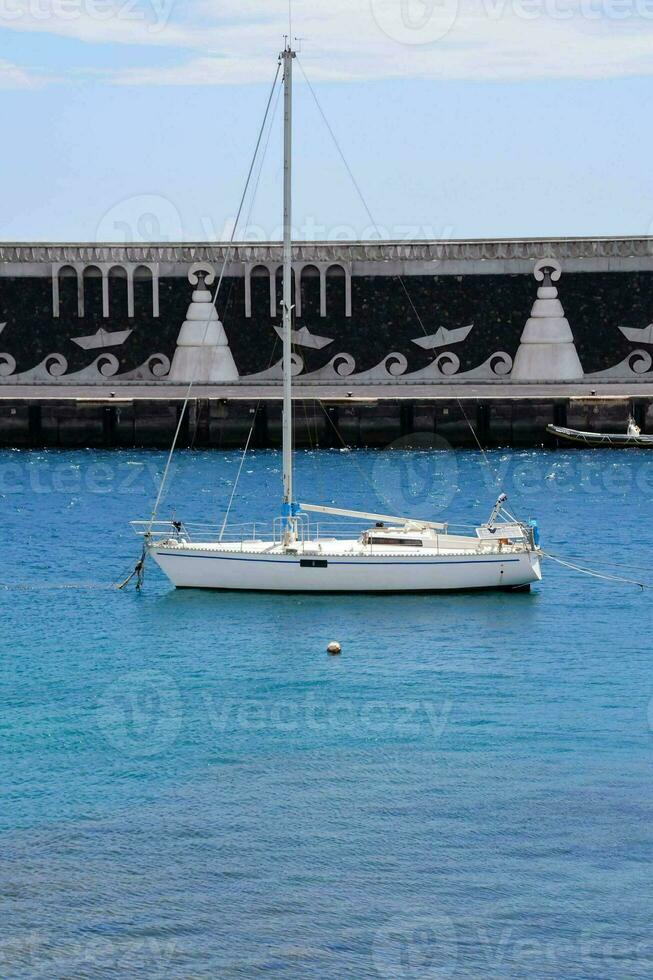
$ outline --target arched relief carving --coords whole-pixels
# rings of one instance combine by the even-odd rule
[[[85,266],[82,273],[82,286],[81,317],[87,314],[99,312],[92,300],[94,290],[91,284],[91,280],[99,281],[100,285],[99,304],[103,317],[108,317],[108,283],[106,273],[96,264],[91,263]]]
[[[133,316],[133,312],[130,313],[129,295],[130,291],[129,281],[130,277],[128,269],[121,265],[114,265],[109,269],[108,274],[105,278],[106,306],[103,315],[108,318],[112,306],[117,307],[119,316]],[[116,315],[115,307],[112,314]]]
[[[52,313],[54,318],[60,318],[60,277],[74,275],[77,279],[77,316],[83,319],[87,306],[85,291],[85,281],[95,277],[94,270],[98,273],[102,280],[101,292],[102,318],[109,318],[111,314],[110,307],[109,278],[119,270],[120,277],[125,276],[127,281],[127,314],[129,318],[134,318],[134,278],[152,277],[152,315],[156,318],[160,316],[159,303],[159,263],[139,263],[136,267],[116,262],[100,263],[62,262],[52,264]]]
[[[76,283],[77,307],[77,316],[83,316],[83,291],[80,276],[80,267],[73,263],[65,262],[67,263],[53,264],[52,269],[52,303],[53,317],[58,318],[60,314],[60,309],[61,293],[60,280],[64,278],[74,278]]]
[[[324,279],[325,301],[325,316],[327,309],[328,302],[327,283],[330,277],[344,278],[345,282],[345,315],[350,318],[352,314],[351,287],[351,269],[348,269],[342,262],[331,263],[326,267]]]
[[[302,307],[301,284],[304,269],[317,269],[320,277],[320,316],[324,319],[327,315],[327,278],[329,270],[336,268],[341,270],[345,280],[345,316],[352,317],[352,268],[350,263],[334,262],[299,261],[292,264],[295,287],[295,313],[298,318],[302,316]],[[253,276],[260,274],[261,270],[265,270],[269,278],[270,292],[270,317],[274,318],[278,316],[276,283],[279,266],[279,262],[256,262],[245,264],[244,286],[245,290],[245,316],[250,319],[252,315],[252,296],[251,281]]]
[[[247,318],[251,318],[252,314],[251,285],[252,277],[261,278],[267,276],[269,289],[269,314],[272,319],[276,316],[276,273],[277,263],[263,262],[258,262],[251,264],[245,264],[245,314]]]
[[[306,280],[315,279],[321,282],[321,275],[319,267],[314,263],[306,263],[301,265],[298,281],[298,289],[297,312],[298,317],[302,316],[305,295],[304,294]],[[320,302],[321,300],[322,290],[320,284]]]
[[[158,264],[141,263],[133,268],[132,279],[142,279],[151,277],[152,289],[152,316],[157,319],[160,315],[159,302],[159,268]]]

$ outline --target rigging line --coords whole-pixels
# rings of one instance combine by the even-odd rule
[[[297,55],[297,62],[321,117],[332,139],[343,164],[348,174],[371,223],[380,236],[379,226],[375,219],[359,184],[351,168],[332,127],[323,109],[315,91],[304,69],[301,59]],[[425,336],[427,336],[427,330],[409,292],[402,276],[398,274],[397,278],[404,292],[412,310]]]
[[[224,259],[212,304],[213,309],[216,309],[218,296],[223,282],[227,265],[230,259],[240,218],[244,205],[267,121],[270,108],[281,69],[281,61],[279,61],[274,79],[269,95],[262,124],[260,128],[255,148],[237,213],[228,247]],[[148,532],[151,532],[152,525],[156,519],[174,455],[195,380],[193,377],[189,384],[179,417],[176,429],[149,524]],[[203,341],[206,339],[211,321],[207,318]]]
[[[638,587],[642,590],[653,590],[653,585],[642,583],[638,581],[618,576],[610,575],[592,570],[564,560],[556,556],[542,552],[543,557],[553,561],[558,564],[583,574],[600,579],[625,584],[634,585]]]
[[[261,177],[266,158],[272,132],[278,109],[282,89],[279,85],[271,119],[268,128],[264,146],[260,158],[260,162],[250,200],[247,219],[245,227],[249,226],[254,208]],[[221,528],[219,540],[222,542],[229,518],[238,488],[244,465],[255,429],[257,419],[261,404],[259,399],[255,408],[251,426],[248,435],[237,474],[232,490]],[[268,367],[272,364],[277,339],[275,335],[271,356]]]
[[[259,400],[255,410],[253,419],[242,456],[232,491],[225,514],[220,533],[219,541],[222,542],[239,483],[253,434],[255,430],[256,420],[261,402]]]
[[[245,230],[249,227],[257,196],[263,169],[265,162],[272,132],[273,132],[278,110],[281,95],[283,90],[282,86],[277,87],[277,93],[262,153],[260,155],[260,162],[252,191],[247,219],[245,226]]]
[[[495,469],[491,463],[488,454],[482,445],[477,433],[474,425],[468,417],[462,402],[460,398],[456,398],[458,405],[471,431],[477,446],[481,453],[485,464],[487,466],[495,484],[496,488],[501,489],[501,482]]]
[[[297,62],[322,119],[332,139],[344,166],[348,173],[354,187],[373,226],[379,233],[379,227],[373,216],[360,186],[347,160],[333,129],[330,124],[313,87],[305,72],[301,59],[297,57]],[[500,482],[485,450],[482,446],[477,433],[471,421],[467,416],[459,398],[458,404],[480,450],[484,461],[492,475],[495,485],[500,488]],[[400,274],[397,278],[424,335],[428,336],[426,328],[411,296],[403,277]]]
[[[259,399],[255,408],[252,422],[238,471],[222,525],[219,540],[222,541],[227,526],[230,513],[236,494],[242,472],[243,467],[255,429],[257,417],[263,400]],[[271,355],[268,364],[268,370],[273,362],[278,339],[279,338],[275,335],[273,342]]]
[[[362,467],[358,463],[353,453],[350,460],[356,468],[363,479],[370,487],[378,499],[382,502],[384,506],[390,510],[395,509],[394,504],[388,500],[378,485],[373,482]],[[340,441],[344,449],[351,451],[351,447],[346,444],[338,427],[336,426],[323,403],[320,399],[315,399],[322,410],[327,420],[333,429],[337,437]]]

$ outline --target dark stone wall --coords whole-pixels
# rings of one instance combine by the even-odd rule
[[[352,318],[345,317],[345,278],[336,276],[327,279],[327,317],[320,317],[320,277],[302,277],[302,316],[296,324],[335,341],[321,351],[301,351],[308,372],[324,365],[342,351],[355,357],[357,372],[372,368],[392,352],[405,354],[412,372],[431,362],[434,352],[422,350],[411,341],[442,327],[454,329],[474,323],[474,329],[464,344],[453,347],[464,371],[483,363],[490,355],[502,349],[514,357],[522,331],[536,297],[537,285],[532,275],[408,276],[404,281],[408,295],[397,277],[355,277],[352,282]],[[108,331],[134,329],[124,346],[110,350],[120,360],[121,372],[133,370],[157,352],[172,358],[178,336],[193,290],[185,278],[161,278],[159,286],[160,318],[152,317],[152,281],[138,278],[134,283],[135,317],[127,318],[127,280],[110,278],[110,318],[102,317],[102,285],[100,277],[85,279],[85,318],[77,316],[77,279],[60,278],[60,317],[52,316],[52,286],[50,278],[0,278],[0,322],[8,323],[0,336],[0,350],[16,358],[18,372],[29,370],[53,352],[65,356],[70,373],[91,364],[102,351],[84,351],[70,341],[74,337],[93,334],[101,327]],[[634,349],[619,331],[620,325],[642,329],[653,321],[653,272],[565,273],[557,286],[586,374],[616,365]],[[245,318],[244,279],[226,278],[218,304],[240,375],[262,371],[281,357],[281,346],[269,314],[269,278],[252,277],[252,318]]]

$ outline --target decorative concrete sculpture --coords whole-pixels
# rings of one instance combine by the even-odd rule
[[[215,275],[209,267],[197,264],[189,272],[189,283],[198,287],[193,293],[192,299],[178,337],[176,349],[168,377],[168,381],[207,383],[221,383],[237,381],[239,374],[229,346],[225,331],[213,303],[211,291],[207,287],[215,282]]]
[[[417,338],[412,340],[413,343],[425,350],[434,350],[465,341],[469,335],[473,328],[474,324],[467,325],[469,326],[451,330],[441,327],[438,330],[434,335]]]
[[[642,329],[637,328],[619,327],[621,333],[631,342],[637,344],[644,344],[653,345],[653,323]]]
[[[87,351],[104,349],[112,347],[122,346],[133,333],[132,328],[117,332],[105,330],[101,327],[95,334],[87,336],[71,338],[72,343]]]
[[[512,381],[567,381],[583,379],[583,369],[575,347],[573,334],[558,295],[557,288],[552,284],[559,281],[562,271],[560,264],[554,259],[543,259],[536,264],[534,274],[537,281],[541,283],[530,317],[523,332],[511,375]]]

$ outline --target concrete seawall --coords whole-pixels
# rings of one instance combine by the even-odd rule
[[[355,391],[298,388],[295,405],[296,446],[320,448],[410,446],[430,443],[423,437],[431,435],[454,446],[474,448],[479,440],[484,447],[525,447],[555,444],[545,429],[550,423],[591,431],[624,432],[631,413],[645,433],[653,433],[653,384],[604,385],[588,393],[587,386],[538,385],[526,386],[440,386],[436,395],[431,388],[371,388]],[[187,389],[180,387],[153,386],[134,389],[50,388],[17,389],[0,397],[0,446],[7,448],[70,448],[81,447],[169,448],[179,421]],[[243,448],[253,425],[252,445],[260,448],[279,447],[281,440],[281,393],[278,388],[216,389],[198,387],[193,391],[180,428],[180,447]]]
[[[354,388],[377,384],[392,388],[401,400],[409,389],[427,384],[434,399],[451,381],[470,389],[479,384],[519,386],[528,383],[582,382],[588,391],[609,382],[653,383],[653,238],[433,241],[429,242],[297,242],[293,251],[294,292],[293,369],[297,382],[315,389],[330,385]],[[216,387],[235,384],[243,390],[278,383],[281,377],[281,247],[277,242],[224,244],[0,244],[0,390],[10,397],[26,386],[59,388],[64,399],[72,386],[105,389],[136,385],[169,387],[195,381]],[[226,260],[221,290],[214,296]]]

